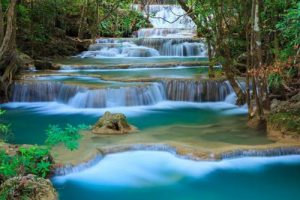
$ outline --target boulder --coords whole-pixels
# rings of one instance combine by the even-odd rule
[[[299,93],[292,97],[291,100],[296,102],[300,102],[300,91]]]
[[[18,52],[19,56],[20,59],[22,63],[22,67],[25,69],[28,69],[34,65],[34,60],[28,55],[22,52]]]
[[[4,195],[3,197],[8,200],[20,199],[41,200],[56,200],[58,199],[57,194],[51,182],[47,179],[40,178],[34,175],[29,175],[25,176],[20,176],[11,178],[5,181],[0,187],[0,194]]]
[[[58,70],[59,68],[50,61],[48,60],[35,60],[34,63],[34,67],[35,65],[36,70]]]
[[[120,113],[113,114],[109,112],[105,112],[105,113],[94,126],[92,130],[92,132],[95,134],[106,135],[115,135],[126,134],[128,133],[137,131],[137,129],[135,127],[128,124],[127,120],[125,115]]]

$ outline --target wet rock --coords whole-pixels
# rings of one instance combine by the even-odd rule
[[[36,60],[34,61],[34,65],[37,71],[38,70],[58,70],[59,68],[58,66],[54,65],[51,61],[47,60]]]
[[[19,57],[22,63],[22,65],[24,69],[28,69],[34,65],[34,60],[28,55],[24,53],[20,52],[19,53]]]
[[[40,178],[34,175],[28,175],[26,176],[20,176],[11,178],[5,181],[0,187],[0,194],[4,194],[4,198],[8,200],[20,199],[41,200],[57,200],[58,198],[54,188],[50,180]]]
[[[137,130],[135,127],[128,124],[127,120],[125,115],[120,113],[113,114],[109,112],[105,112],[105,113],[94,126],[92,130],[92,131],[94,134],[113,135],[125,134],[136,131]]]

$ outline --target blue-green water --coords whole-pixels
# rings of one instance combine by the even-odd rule
[[[62,70],[59,72],[63,73],[65,72],[74,74],[87,75],[99,75],[102,77],[110,79],[115,79],[117,78],[123,80],[135,78],[137,79],[152,78],[195,78],[201,76],[199,75],[207,74],[208,70],[208,67],[203,67],[197,66],[199,67],[180,67],[158,68],[144,68],[126,69],[104,70],[106,69],[98,70]]]
[[[56,124],[63,126],[70,124],[74,125],[81,124],[93,125],[105,111],[118,112],[124,112],[128,117],[129,122],[143,132],[150,129],[168,126],[181,125],[189,126],[196,125],[207,125],[212,126],[220,137],[225,134],[221,131],[229,128],[234,133],[243,133],[243,137],[247,136],[248,132],[241,132],[240,130],[245,128],[245,110],[226,103],[195,103],[173,102],[166,102],[151,106],[129,107],[98,109],[76,109],[65,105],[52,102],[47,102],[43,103],[11,103],[3,106],[7,111],[5,120],[11,124],[13,135],[10,139],[10,142],[18,144],[43,144],[47,136],[45,132],[48,126]],[[165,133],[169,133],[165,137],[182,136],[180,133],[171,129]],[[199,128],[191,128],[191,132],[195,135],[199,132]],[[213,140],[213,133],[211,139],[208,134],[207,138]],[[264,140],[264,135],[259,136]],[[254,135],[250,134],[248,138]],[[159,136],[163,138],[164,134]]]
[[[83,59],[79,57],[71,57],[68,59],[65,58],[61,60],[57,60],[56,62],[66,65],[84,65],[103,66],[110,65],[108,66],[129,65],[139,65],[143,66],[144,65],[159,64],[176,63],[181,64],[187,62],[207,61],[208,59],[207,58],[193,57],[165,57],[161,56],[163,57],[130,57],[126,58],[122,57],[116,58],[103,58],[99,59],[91,58],[85,58]]]
[[[226,160],[219,162],[197,162],[185,160],[181,160],[167,153],[157,152],[128,152],[109,156],[94,167],[82,172],[68,175],[63,177],[57,177],[53,180],[60,195],[60,199],[69,200],[78,199],[95,200],[99,199],[108,200],[115,200],[124,199],[137,200],[141,199],[146,200],[161,199],[184,200],[197,200],[201,199],[208,200],[283,200],[299,200],[300,170],[300,156],[294,156],[267,158],[246,158],[231,160]]]

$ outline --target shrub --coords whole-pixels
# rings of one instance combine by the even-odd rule
[[[30,174],[36,175],[44,178],[48,176],[51,170],[53,162],[49,152],[49,149],[36,146],[30,147],[20,147],[16,154],[17,155],[11,155],[7,154],[4,150],[0,151],[0,182],[12,177],[17,176],[22,176]]]
[[[10,125],[5,123],[4,122],[3,118],[1,117],[7,112],[5,111],[0,109],[0,139],[4,139],[4,140],[9,136],[10,130]]]
[[[73,126],[69,124],[66,124],[68,125],[64,128],[62,128],[57,125],[50,125],[47,130],[46,132],[48,136],[46,143],[49,147],[52,147],[58,144],[62,143],[66,146],[65,147],[72,151],[78,149],[79,145],[78,141],[81,137],[79,131],[83,129],[87,129],[89,127],[85,125],[80,125],[76,127]]]

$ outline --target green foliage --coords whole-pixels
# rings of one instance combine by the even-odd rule
[[[101,36],[108,37],[127,37],[131,36],[134,31],[136,31],[141,28],[147,26],[147,22],[143,16],[142,14],[132,10],[123,10],[123,12],[120,12],[119,15],[112,16],[107,19],[100,22],[99,27],[99,33]]]
[[[76,127],[73,126],[69,124],[66,124],[68,125],[64,128],[62,128],[57,125],[50,125],[47,130],[46,132],[48,136],[47,141],[46,139],[46,144],[52,147],[58,144],[62,143],[66,146],[65,147],[72,151],[78,149],[79,145],[79,143],[78,141],[81,137],[79,131],[84,129],[88,129],[89,128],[85,125],[80,125]]]
[[[282,76],[278,73],[276,72],[271,73],[268,77],[268,85],[270,88],[274,88],[279,89],[283,84],[283,80]]]
[[[130,4],[133,2],[129,0],[107,0],[103,1],[97,0],[40,0],[38,1],[21,1],[18,7],[18,14],[17,23],[19,28],[17,32],[17,39],[18,47],[24,52],[35,58],[39,57],[59,56],[76,54],[77,50],[74,46],[74,42],[67,37],[79,37],[82,39],[88,39],[100,36],[106,36],[115,37],[113,36],[125,37],[130,35],[139,28],[147,25],[143,15],[131,9]],[[7,3],[4,3],[4,10],[7,6]]]
[[[0,139],[4,139],[4,140],[9,136],[10,132],[10,125],[3,122],[4,120],[2,119],[3,115],[7,112],[5,111],[0,109]]]
[[[0,182],[9,178],[16,176],[22,175],[33,174],[44,178],[48,176],[50,172],[52,165],[52,160],[50,156],[48,148],[43,148],[36,146],[30,147],[20,147],[16,155],[7,155],[4,150],[0,151]]]
[[[271,123],[279,128],[284,128],[289,131],[294,131],[292,132],[300,133],[300,116],[298,112],[280,112],[278,113],[272,114],[269,116],[269,120]]]
[[[284,51],[281,53],[281,57],[286,60],[289,55],[293,55],[293,51],[295,54],[295,47],[299,45],[300,43],[300,2],[298,2],[296,6],[292,8],[289,9],[283,16],[282,20],[277,23],[276,28],[281,32],[284,39],[284,43],[285,47]]]

